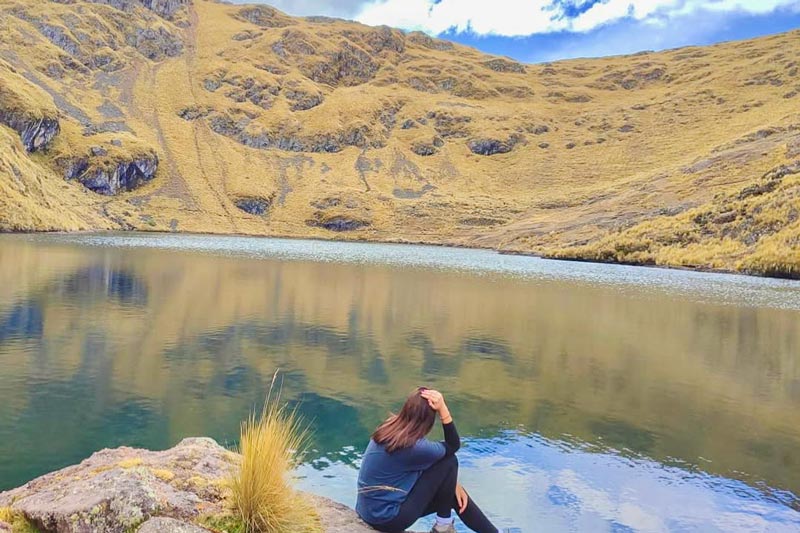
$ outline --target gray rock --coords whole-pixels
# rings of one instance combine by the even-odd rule
[[[129,12],[135,7],[140,6],[150,10],[165,18],[170,19],[184,6],[188,4],[190,0],[88,0],[92,2],[110,5],[118,9]]]
[[[15,110],[4,110],[0,107],[0,122],[14,130],[20,135],[23,144],[28,152],[33,152],[45,148],[48,144],[60,131],[60,123],[56,117],[33,117],[26,113]]]
[[[284,27],[289,23],[276,9],[266,6],[260,5],[258,6],[247,6],[238,11],[237,18],[241,19],[264,28]]]
[[[498,58],[486,61],[482,65],[494,71],[499,72],[522,73],[526,72],[524,66],[516,62],[501,58]]]
[[[299,90],[288,90],[283,93],[287,99],[291,101],[290,109],[293,111],[302,111],[314,108],[319,105],[325,100],[321,93],[310,93]]]
[[[364,522],[348,507],[338,503],[316,496],[310,496],[320,514],[324,527],[325,533],[375,533],[376,531]],[[414,533],[412,530],[405,533]]]
[[[328,60],[318,64],[303,73],[316,82],[334,86],[354,86],[368,82],[376,75],[380,65],[367,53],[347,42],[343,42],[338,51],[327,54]]]
[[[272,200],[270,199],[259,197],[243,197],[235,200],[234,203],[239,209],[247,213],[257,216],[262,216],[266,214],[271,206]]]
[[[383,138],[369,139],[370,131],[368,126],[351,127],[341,131],[330,133],[311,135],[302,135],[286,131],[270,131],[262,129],[248,128],[251,118],[244,116],[239,116],[235,118],[228,114],[216,112],[207,116],[209,128],[216,133],[231,138],[248,147],[260,149],[277,149],[290,152],[333,153],[340,152],[345,146],[354,146],[360,148],[379,148],[384,146]]]
[[[171,518],[161,517],[148,519],[137,531],[137,533],[209,533],[209,530],[193,524]]]
[[[454,46],[451,42],[439,39],[435,39],[424,33],[419,31],[415,31],[408,34],[407,37],[409,41],[426,48],[438,50],[450,50],[454,48]]]
[[[0,493],[0,507],[10,507],[32,522],[41,530],[50,533],[127,533],[133,531],[140,533],[208,533],[206,529],[193,524],[201,516],[218,516],[225,512],[222,481],[229,476],[240,457],[207,438],[190,438],[182,441],[172,449],[158,452],[125,447],[99,451],[79,464],[38,478],[17,489]],[[363,523],[353,511],[347,507],[318,496],[308,495],[320,515],[325,533],[374,533],[373,529]],[[9,525],[0,522],[0,532],[11,530]]]
[[[422,156],[429,156],[434,155],[438,151],[436,145],[428,143],[417,142],[412,145],[411,150],[416,154]]]
[[[77,180],[89,189],[99,194],[108,195],[115,195],[121,192],[133,190],[148,182],[154,178],[158,167],[158,157],[152,153],[129,160],[120,161],[110,166],[104,165],[93,167],[91,157],[67,157],[58,159],[56,163],[62,171],[66,180]],[[100,147],[100,153],[92,149],[91,156],[100,156],[105,149]]]
[[[228,475],[237,457],[210,439],[185,439],[173,449],[162,452],[153,452],[126,447],[98,452],[78,465],[38,478],[19,488],[0,494],[0,506],[10,506],[44,531],[58,533],[125,533],[153,516],[167,516],[184,520],[191,520],[205,513],[218,513],[222,511],[223,496],[218,483]]]
[[[486,156],[510,152],[514,146],[510,143],[494,139],[474,139],[468,142],[468,147],[473,153]]]
[[[162,27],[156,29],[148,27],[143,28],[139,27],[126,35],[127,44],[134,47],[138,51],[147,58],[158,62],[166,57],[175,57],[180,55],[183,50],[183,42],[179,36],[174,35]]]
[[[346,232],[361,229],[370,225],[368,221],[343,215],[338,215],[329,217],[316,216],[317,218],[305,221],[308,226],[317,227],[336,232]]]
[[[154,155],[129,161],[120,162],[111,171],[103,169],[90,170],[79,178],[82,184],[94,192],[105,195],[115,195],[122,191],[129,191],[137,188],[154,178],[158,165],[158,157]]]

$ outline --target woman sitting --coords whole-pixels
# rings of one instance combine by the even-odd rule
[[[403,532],[421,517],[436,513],[436,522],[431,533],[455,533],[454,522],[450,511],[455,511],[467,527],[478,533],[498,533],[498,529],[491,523],[458,482],[458,462],[455,455],[460,447],[460,439],[442,394],[437,391],[421,387],[409,396],[399,414],[391,416],[376,429],[364,455],[358,479],[358,497],[356,509],[362,519],[377,530],[389,533]],[[431,442],[425,438],[434,425],[436,412],[442,420],[445,442]]]

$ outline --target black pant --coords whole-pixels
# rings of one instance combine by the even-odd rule
[[[458,462],[455,455],[450,455],[439,461],[423,473],[401,505],[398,515],[389,522],[372,526],[380,531],[388,533],[398,533],[403,532],[421,517],[435,513],[443,518],[450,517],[451,510],[455,510],[466,526],[478,533],[497,533],[497,530],[470,497],[468,504],[463,513],[458,513],[458,506],[455,495],[458,473]]]

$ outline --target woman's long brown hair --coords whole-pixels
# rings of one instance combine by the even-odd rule
[[[409,396],[398,414],[393,414],[378,427],[371,437],[376,443],[384,446],[387,452],[391,453],[395,451],[410,447],[430,432],[435,422],[435,413],[426,399],[421,396],[421,392],[427,389],[421,386]]]

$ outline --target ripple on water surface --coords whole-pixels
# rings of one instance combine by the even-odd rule
[[[467,439],[460,453],[461,481],[475,500],[500,527],[525,525],[524,531],[569,532],[695,532],[714,533],[763,532],[786,533],[800,531],[800,514],[795,509],[800,503],[792,494],[769,495],[739,481],[693,472],[637,457],[627,457],[605,451],[587,449],[585,445],[545,439],[539,436],[508,433],[503,437],[492,439]],[[354,505],[355,499],[351,489],[357,477],[356,465],[342,463],[334,457],[320,464],[306,465],[298,470],[301,486],[349,505]],[[496,509],[513,509],[513,519],[499,515]],[[416,529],[430,527],[430,520],[420,520]]]

